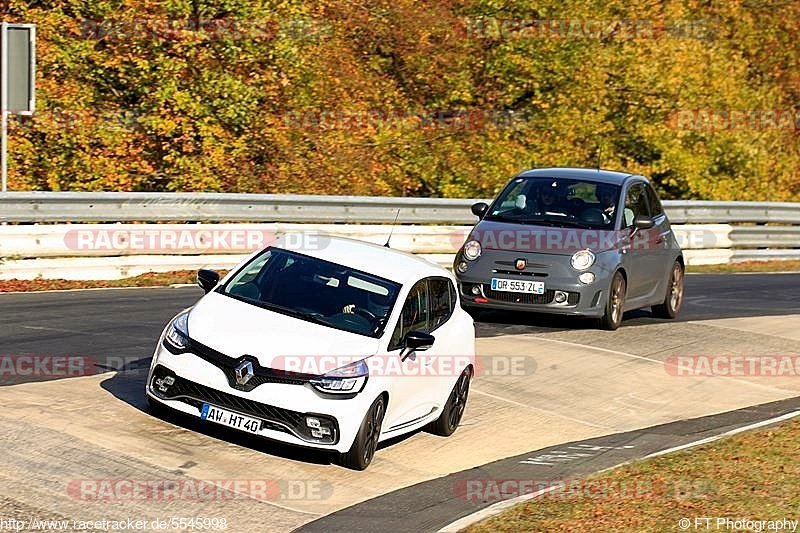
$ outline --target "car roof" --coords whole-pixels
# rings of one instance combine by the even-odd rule
[[[617,185],[622,185],[625,180],[635,175],[629,173],[600,169],[572,168],[557,168],[544,168],[528,170],[517,175],[516,178],[540,177],[555,178],[568,178],[581,179]]]
[[[442,267],[418,256],[406,252],[359,240],[322,234],[296,233],[287,233],[278,238],[272,246],[286,249],[362,271],[403,284],[412,283],[424,277],[437,276],[451,277],[450,273]]]

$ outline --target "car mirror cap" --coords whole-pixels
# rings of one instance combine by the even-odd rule
[[[433,335],[419,330],[412,330],[407,333],[404,339],[404,343],[406,348],[411,351],[423,351],[429,349],[434,344],[435,338]]]
[[[654,222],[652,218],[645,216],[641,215],[637,215],[633,220],[633,224],[634,228],[641,230],[645,230],[650,229],[654,226]]]
[[[198,285],[207,293],[214,289],[220,280],[220,274],[214,270],[206,269],[200,269],[197,273],[196,280]]]
[[[483,218],[487,211],[489,206],[484,202],[477,202],[471,206],[471,210],[472,214],[479,218]]]

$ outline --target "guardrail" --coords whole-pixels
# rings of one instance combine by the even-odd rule
[[[117,193],[36,192],[0,194],[0,222],[26,222],[30,223],[63,222],[279,222],[306,223],[392,223],[400,208],[398,223],[439,224],[467,224],[475,221],[468,207],[477,200],[296,195],[201,193]]]
[[[12,192],[0,194],[0,222],[19,223],[84,222],[261,222],[385,224],[393,222],[399,208],[398,222],[404,224],[473,224],[475,220],[468,207],[480,199],[457,199],[249,194],[215,193]],[[665,201],[664,206],[672,222],[678,224],[733,223],[765,223],[800,224],[800,203],[758,202]]]
[[[468,208],[477,200],[356,197],[339,196],[159,193],[66,193],[0,193],[0,222],[9,223],[0,227],[0,279],[23,278],[111,279],[136,275],[145,272],[209,267],[231,268],[250,252],[267,244],[275,235],[286,232],[309,232],[344,236],[383,244],[399,209],[398,224],[392,237],[392,247],[419,254],[445,265],[451,264],[453,255],[476,220]],[[749,260],[800,259],[800,204],[732,202],[668,201],[664,205],[689,264],[714,264]],[[141,238],[147,232],[157,233],[160,239],[189,239],[189,246],[139,246],[125,239]],[[221,244],[214,238],[236,232],[245,238],[224,237]]]

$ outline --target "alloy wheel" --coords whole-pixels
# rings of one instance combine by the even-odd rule
[[[451,428],[457,427],[464,412],[468,396],[469,389],[470,373],[468,369],[461,373],[461,375],[452,392],[452,398],[451,407],[449,415],[449,421]]]
[[[365,439],[364,454],[364,459],[365,463],[371,462],[378,445],[378,441],[380,436],[383,416],[383,402],[379,401],[374,406],[367,422],[367,434]]]
[[[614,278],[614,283],[611,292],[611,318],[614,323],[619,323],[621,318],[623,305],[623,294],[624,280],[621,276]]]
[[[670,289],[670,294],[669,305],[673,312],[677,312],[680,307],[682,302],[684,289],[683,286],[683,279],[684,275],[683,270],[680,265],[676,263],[673,268],[672,277],[672,281]]]

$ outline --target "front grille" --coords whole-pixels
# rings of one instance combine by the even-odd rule
[[[296,385],[303,385],[315,376],[262,367],[254,357],[243,356],[238,358],[230,357],[191,338],[189,350],[197,356],[216,366],[222,370],[230,386],[237,390],[248,392],[265,383],[274,383]],[[241,385],[236,382],[235,370],[245,359],[252,362],[254,375],[245,385]]]
[[[328,444],[335,443],[338,439],[338,425],[335,419],[324,417],[334,429],[330,437],[323,439],[312,439],[308,436],[309,431],[305,424],[306,414],[258,402],[223,392],[191,381],[176,375],[159,364],[153,372],[153,382],[167,376],[173,376],[174,382],[165,392],[161,391],[151,382],[150,390],[159,397],[168,400],[178,400],[193,406],[201,411],[203,403],[207,403],[261,419],[264,423],[263,427],[296,435],[306,440]],[[316,418],[324,418],[315,414]]]
[[[535,269],[547,269],[549,265],[537,263],[526,263],[526,269],[534,268]],[[494,263],[502,266],[515,267],[516,261],[504,260],[498,260]]]
[[[548,273],[536,272],[528,272],[513,270],[508,270],[494,269],[493,271],[494,273],[509,276],[537,277],[544,278],[548,277]]]
[[[488,299],[508,303],[537,304],[546,304],[552,302],[554,295],[554,290],[546,290],[544,294],[534,294],[497,291],[492,290],[488,284],[484,286],[484,293]]]
[[[491,290],[490,285],[484,284],[484,293],[488,299],[506,303],[535,304],[542,305],[552,303],[555,295],[555,290],[550,289],[546,290],[544,294],[517,293]],[[567,301],[568,305],[577,305],[580,295],[576,292],[567,292],[568,297]]]

